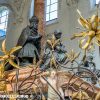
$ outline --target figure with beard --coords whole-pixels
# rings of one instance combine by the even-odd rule
[[[22,49],[18,52],[17,56],[19,59],[21,67],[22,66],[27,66],[29,64],[33,63],[34,56],[38,62],[39,58],[39,56],[41,49],[41,44],[40,46],[41,42],[40,44],[42,36],[38,33],[38,23],[39,21],[36,16],[34,16],[29,20],[30,24],[31,25],[29,25],[24,29],[23,30],[18,40],[18,41],[17,45],[20,46],[22,46]]]

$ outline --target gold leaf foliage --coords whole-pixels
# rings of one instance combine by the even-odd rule
[[[80,17],[78,20],[79,24],[86,30],[77,34],[74,34],[72,38],[70,39],[74,39],[78,37],[81,38],[80,43],[79,44],[81,49],[83,49],[87,50],[89,46],[91,43],[92,42],[93,42],[100,46],[100,27],[99,29],[100,21],[100,17],[99,17],[97,12],[97,15],[94,15],[90,18],[86,19],[82,16],[80,11],[78,9],[77,11]]]

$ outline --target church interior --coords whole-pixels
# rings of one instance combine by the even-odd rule
[[[100,32],[100,0],[0,0],[0,100],[100,100]]]

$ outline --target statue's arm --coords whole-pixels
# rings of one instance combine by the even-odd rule
[[[61,43],[60,45],[56,46],[56,49],[64,52],[67,52],[65,48],[65,45],[64,47]]]
[[[40,76],[40,80],[43,84],[47,84],[47,82],[41,77]]]
[[[42,36],[38,36],[40,35],[34,37],[32,36],[28,36],[27,42],[28,41],[35,41],[42,38]]]

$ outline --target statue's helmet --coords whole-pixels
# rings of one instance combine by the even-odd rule
[[[29,20],[30,24],[32,22],[37,22],[38,24],[39,21],[37,17],[36,16],[32,16]]]

